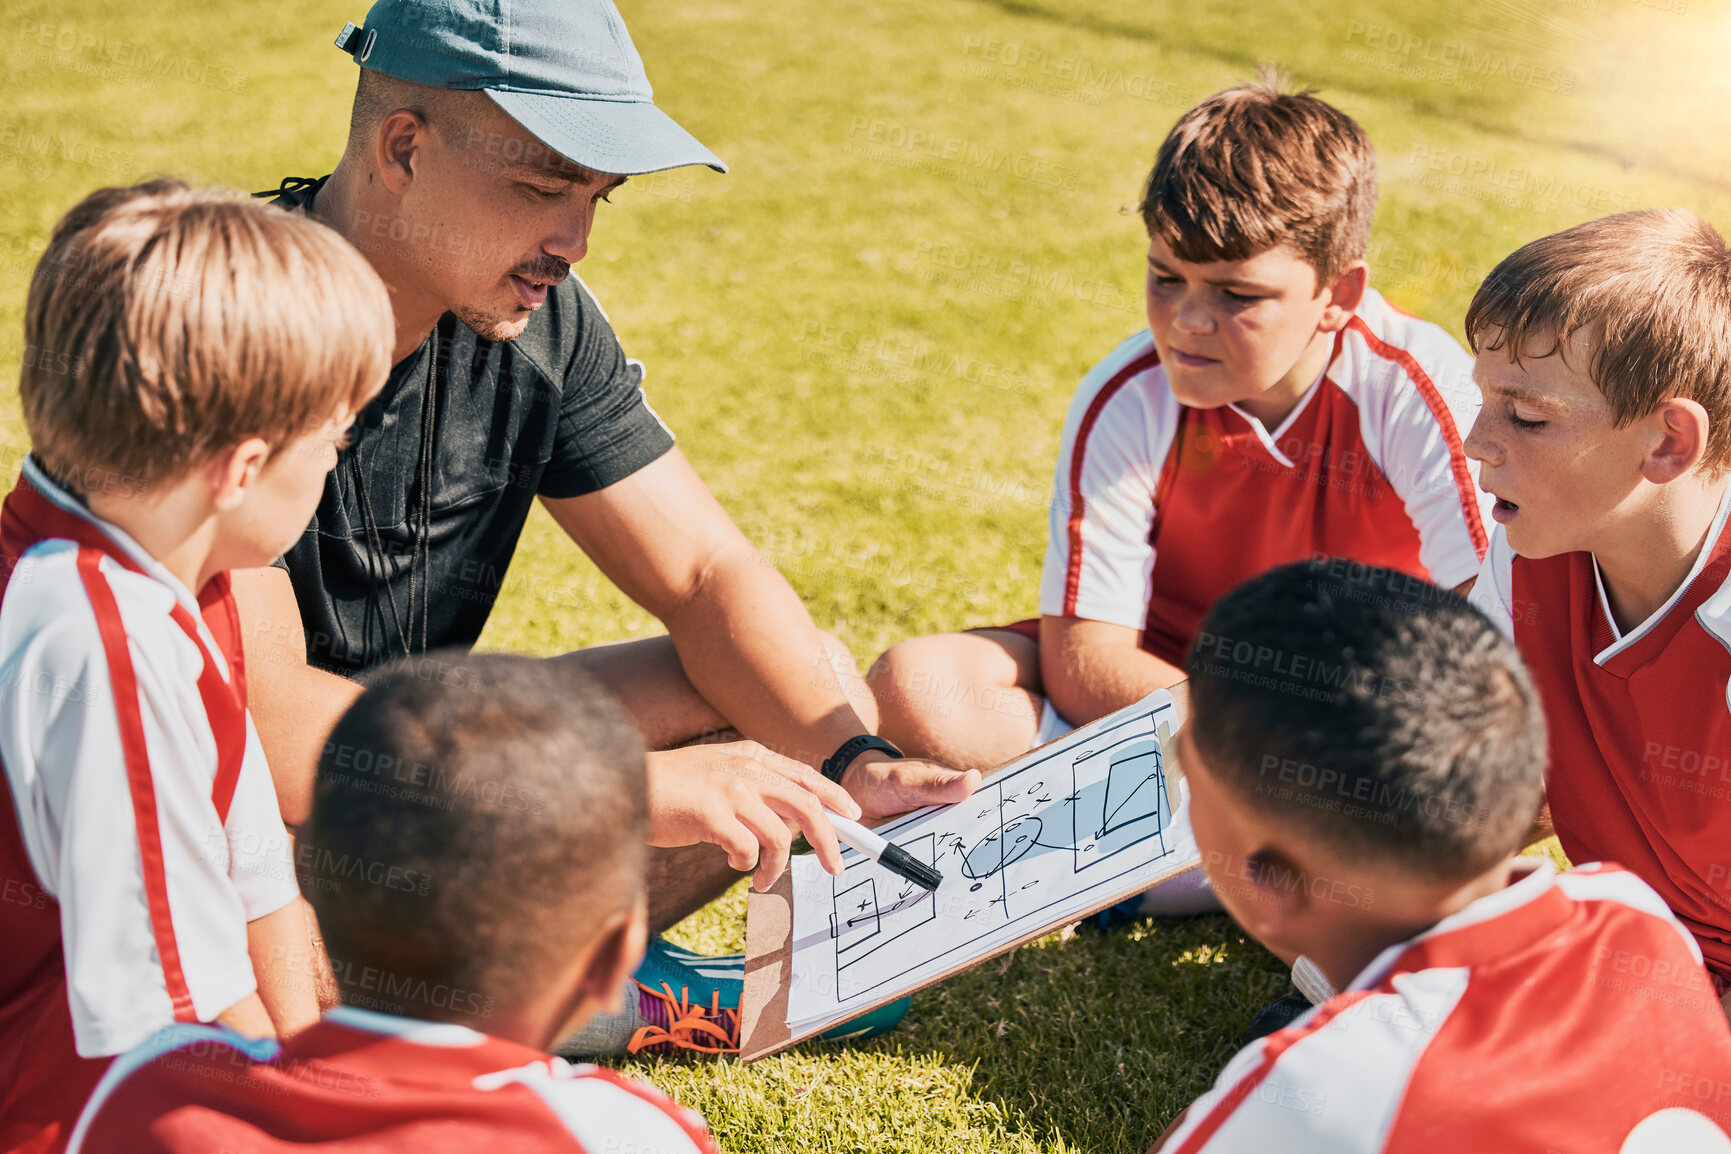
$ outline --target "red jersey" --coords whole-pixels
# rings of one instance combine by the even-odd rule
[[[1477,490],[1475,465],[1463,454],[1460,429],[1470,427],[1479,406],[1468,355],[1441,327],[1403,315],[1373,290],[1336,340],[1326,369],[1282,423],[1272,430],[1235,405],[1203,410],[1181,405],[1171,392],[1149,332],[1134,335],[1091,372],[1072,401],[1056,471],[1040,600],[1042,614],[1111,622],[1141,631],[1141,648],[1179,665],[1208,607],[1228,589],[1279,564],[1325,553],[1398,570],[1451,587],[1476,576],[1487,544],[1482,512],[1491,499]]]
[[[0,788],[0,974],[0,1152],[39,1154],[63,1149],[79,1111],[110,1060],[170,1022],[209,1020],[255,988],[244,925],[297,895],[268,769],[246,716],[238,621],[226,577],[214,579],[196,600],[140,550],[51,484],[29,464],[0,514],[0,747],[4,747],[5,788]],[[235,834],[275,834],[275,856],[267,877],[230,843]]]
[[[1291,1025],[1242,1049],[1163,1146],[1163,1154],[1212,1154],[1316,1151],[1409,1154],[1494,1151],[1500,1154],[1674,1154],[1727,1148],[1723,1130],[1731,1119],[1731,1034],[1693,941],[1650,888],[1615,866],[1591,866],[1559,876],[1549,861],[1537,861],[1531,873],[1377,957],[1347,988]]]
[[[224,1150],[255,1154],[316,1150],[323,1154],[471,1154],[476,1151],[519,1152],[715,1154],[716,1148],[701,1117],[650,1086],[593,1066],[573,1066],[558,1058],[456,1025],[430,1023],[341,1006],[287,1041],[251,1041],[223,1028],[177,1025],[113,1064],[80,1122],[71,1150],[85,1154],[200,1154]]]
[[[1499,526],[1472,599],[1515,639],[1542,696],[1549,736],[1548,798],[1558,838],[1571,860],[1618,860],[1652,886],[1696,937],[1710,969],[1721,979],[1731,979],[1731,610],[1731,535],[1726,532],[1729,492],[1691,573],[1666,604],[1626,635],[1609,613],[1595,558],[1585,551],[1535,559],[1515,556]]]

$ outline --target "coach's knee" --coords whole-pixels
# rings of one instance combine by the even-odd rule
[[[968,671],[950,633],[908,639],[894,644],[876,659],[867,676],[887,726],[894,718],[903,724],[931,713],[931,703],[954,696],[954,691],[968,679]]]

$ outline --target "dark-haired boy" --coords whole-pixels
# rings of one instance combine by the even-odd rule
[[[548,1055],[552,1041],[597,1012],[611,1008],[644,950],[647,804],[642,740],[620,708],[594,680],[569,665],[501,655],[463,656],[448,650],[388,667],[337,725],[319,765],[312,815],[301,836],[302,883],[318,914],[346,1004],[282,1044],[250,1042],[219,1028],[175,1027],[116,1063],[95,1094],[72,1145],[86,1154],[234,1150],[257,1154],[316,1146],[330,1154],[483,1150],[714,1152],[703,1120],[648,1085]],[[448,790],[377,792],[374,779],[337,769],[339,755],[359,751],[428,769],[427,780],[449,783]],[[389,884],[392,871],[415,884]]]
[[[1277,954],[1308,956],[1340,992],[1292,1024],[1245,1047],[1163,1139],[1161,1151],[1463,1151],[1612,1154],[1622,1151],[1731,1149],[1721,1130],[1730,1116],[1714,1089],[1731,1084],[1731,1038],[1693,939],[1638,877],[1609,864],[1558,875],[1547,859],[1513,857],[1542,801],[1545,739],[1539,694],[1512,644],[1460,596],[1384,571],[1299,562],[1254,578],[1218,601],[1201,628],[1235,646],[1193,650],[1188,663],[1191,718],[1179,741],[1196,839],[1220,900],[1243,927]],[[1275,666],[1329,670],[1327,677],[1277,675]]]
[[[1573,860],[1618,859],[1655,889],[1697,938],[1722,996],[1731,980],[1731,567],[1727,478],[1731,463],[1731,255],[1718,231],[1688,211],[1672,209],[1622,212],[1523,245],[1495,268],[1476,293],[1465,320],[1485,404],[1465,443],[1495,504],[1496,532],[1473,598],[1514,637],[1543,695],[1550,732],[1549,810],[1563,848]]]

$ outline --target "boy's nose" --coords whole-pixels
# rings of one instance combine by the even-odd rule
[[[1205,334],[1212,329],[1212,320],[1205,305],[1193,299],[1187,299],[1181,302],[1174,315],[1174,325],[1186,333]]]
[[[1481,410],[1463,441],[1463,451],[1469,458],[1485,463],[1496,464],[1494,445],[1482,435],[1483,415]]]

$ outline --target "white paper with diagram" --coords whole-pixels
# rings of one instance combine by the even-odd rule
[[[853,850],[844,852],[845,873],[831,877],[810,854],[793,859],[792,968],[786,1019],[791,1029],[847,1018],[1199,864],[1187,821],[1173,821],[1184,800],[1169,741],[1177,714],[1169,694],[1162,691],[998,769],[967,802],[919,811],[877,828],[878,833],[945,875],[937,892],[926,891]]]

